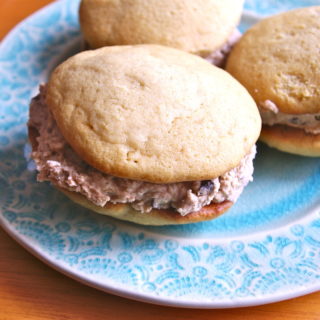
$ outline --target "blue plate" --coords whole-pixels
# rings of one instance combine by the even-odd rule
[[[0,44],[0,147],[0,222],[4,229],[31,252],[55,268],[72,277],[102,290],[134,299],[166,305],[202,308],[220,308],[255,305],[282,300],[320,290],[320,160],[290,155],[270,149],[263,145],[258,145],[258,155],[255,161],[254,182],[247,187],[237,203],[228,213],[213,221],[182,226],[156,227],[145,227],[119,221],[93,213],[74,204],[47,183],[37,183],[31,163],[25,160],[29,152],[26,142],[26,125],[29,99],[37,92],[39,83],[44,82],[53,68],[67,57],[81,49],[81,39],[77,17],[78,1],[59,1],[41,10],[18,25]],[[304,5],[320,4],[316,1],[257,1],[247,1],[241,28],[244,29],[262,16]]]

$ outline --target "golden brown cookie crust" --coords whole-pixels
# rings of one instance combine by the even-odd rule
[[[293,114],[320,113],[320,66],[319,62],[320,42],[320,6],[293,10],[267,18],[259,22],[246,32],[234,48],[228,60],[226,69],[248,89],[258,105],[268,100],[273,102],[281,112]]]
[[[129,204],[108,204],[104,207],[97,206],[90,202],[82,195],[61,188],[57,188],[64,193],[73,201],[84,207],[101,214],[113,217],[118,219],[132,222],[145,225],[170,225],[185,224],[211,220],[219,216],[229,209],[234,204],[228,200],[221,203],[213,204],[204,207],[199,211],[191,213],[185,216],[183,216],[174,210],[163,210],[155,209],[147,213],[142,213],[133,209]]]
[[[227,40],[239,22],[243,5],[243,0],[199,0],[195,1],[185,0],[96,0],[82,0],[80,8],[80,24],[85,38],[93,49],[109,45],[150,44],[159,44],[174,47],[186,51],[203,55],[207,54],[221,47]]]
[[[316,135],[306,133],[304,130],[282,125],[269,126],[263,125],[260,140],[264,142],[271,147],[275,148],[279,150],[294,154],[313,157],[320,157],[320,134]]]
[[[226,72],[213,66],[199,57],[168,47],[153,45],[106,47],[98,50],[82,52],[63,63],[52,73],[47,90],[47,103],[53,114],[64,137],[81,158],[94,167],[101,171],[115,176],[158,183],[164,183],[213,179],[237,166],[242,158],[249,152],[259,136],[261,125],[260,115],[252,98],[243,87]]]

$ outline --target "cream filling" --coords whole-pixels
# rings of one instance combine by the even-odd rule
[[[218,49],[212,52],[209,55],[202,57],[212,64],[219,67],[224,67],[228,56],[234,46],[240,39],[242,35],[240,31],[236,28],[233,32],[229,37],[225,44],[223,45]]]
[[[271,126],[278,124],[285,125],[296,128],[303,129],[305,132],[316,135],[316,134],[320,134],[320,113],[310,114],[292,114],[284,113],[280,112],[277,106],[270,100],[267,100],[259,104],[261,117],[264,124]]]

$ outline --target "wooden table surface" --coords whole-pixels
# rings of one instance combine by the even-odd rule
[[[129,300],[101,292],[81,284],[55,271],[31,255],[10,238],[4,231],[0,228],[0,320],[22,320],[85,319],[137,319],[141,320],[176,319],[200,320],[209,319],[238,320],[242,319],[251,320],[285,320],[289,319],[304,320],[320,320],[320,292],[287,301],[257,307],[222,310],[209,310],[183,309],[158,306]],[[17,23],[37,9],[51,2],[53,0],[0,0],[0,39]]]

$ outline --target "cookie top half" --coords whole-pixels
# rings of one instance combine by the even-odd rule
[[[155,45],[140,45],[136,46],[117,46],[82,52],[70,58],[55,69],[49,81],[47,91],[47,103],[52,112],[63,135],[80,157],[95,168],[109,174],[121,177],[159,183],[212,179],[238,165],[241,159],[249,152],[259,136],[261,124],[260,116],[255,103],[244,87],[223,70],[215,67],[200,57],[172,48]]]
[[[245,86],[254,98],[258,105],[268,100],[272,101],[281,112],[293,114],[320,113],[320,6],[293,10],[264,19],[248,30],[234,48],[227,63],[227,70]]]
[[[109,45],[154,44],[165,45],[201,55],[205,55],[221,47],[227,40],[238,24],[241,16],[243,5],[243,0],[200,0],[194,1],[186,0],[82,0],[80,7],[80,25],[86,40],[93,49]]]

